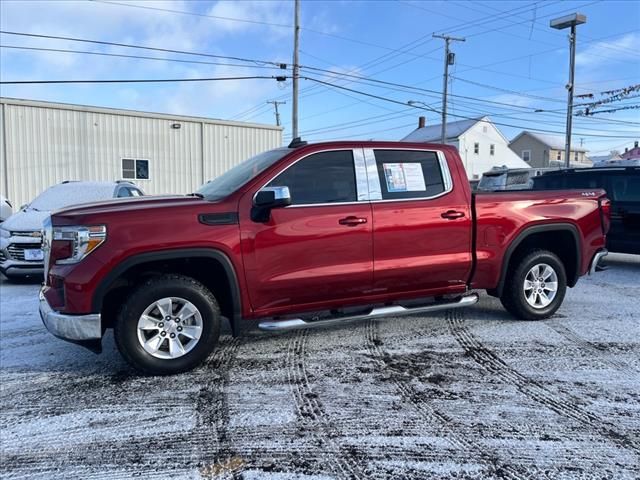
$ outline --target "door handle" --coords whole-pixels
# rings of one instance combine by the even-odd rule
[[[367,218],[358,217],[352,216],[348,216],[350,217],[343,218],[339,220],[339,224],[348,226],[352,227],[367,223]]]
[[[442,213],[440,217],[450,220],[452,220],[464,217],[465,216],[464,212],[461,212],[453,210],[449,210],[447,211]]]

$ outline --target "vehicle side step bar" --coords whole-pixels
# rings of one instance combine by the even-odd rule
[[[479,298],[478,294],[475,293],[458,298],[456,301],[444,303],[437,303],[421,307],[409,308],[397,305],[375,308],[367,314],[332,318],[324,320],[307,321],[299,318],[280,320],[271,320],[260,322],[258,326],[260,330],[271,331],[277,331],[297,329],[340,324],[346,322],[365,319],[372,319],[391,316],[399,316],[420,313],[425,313],[443,310],[470,306],[478,302]]]

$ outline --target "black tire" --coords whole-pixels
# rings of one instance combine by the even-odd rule
[[[533,250],[518,257],[509,268],[500,300],[505,309],[518,319],[529,320],[539,320],[548,318],[554,314],[561,305],[565,296],[567,284],[565,267],[559,257],[550,251],[542,250]],[[555,296],[547,306],[534,308],[527,300],[524,288],[524,283],[528,273],[535,265],[545,264],[553,269],[557,277],[557,288]]]
[[[118,315],[114,329],[114,334],[117,347],[121,354],[129,364],[142,373],[150,375],[170,375],[190,370],[202,363],[212,352],[219,339],[221,322],[219,306],[213,294],[203,285],[190,277],[178,275],[162,275],[148,280],[127,298]],[[202,334],[192,349],[182,356],[170,359],[158,358],[147,352],[139,342],[137,330],[138,322],[145,309],[158,300],[168,297],[179,297],[193,304],[198,310],[202,319]]]

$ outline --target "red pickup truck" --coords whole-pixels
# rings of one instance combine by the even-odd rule
[[[198,193],[177,197],[144,197],[127,201],[94,203],[55,212],[44,225],[45,282],[40,295],[40,312],[46,326],[54,335],[100,352],[104,330],[113,327],[118,350],[136,369],[149,374],[169,374],[191,369],[203,361],[216,346],[223,317],[229,320],[234,335],[239,335],[248,320],[260,320],[260,329],[279,330],[383,316],[391,316],[467,306],[479,300],[474,290],[482,289],[497,297],[516,318],[535,320],[549,317],[560,307],[567,287],[575,286],[579,277],[593,271],[604,254],[610,204],[603,190],[533,191],[472,194],[456,148],[434,144],[353,141],[306,145],[303,141],[257,155],[201,187]]]

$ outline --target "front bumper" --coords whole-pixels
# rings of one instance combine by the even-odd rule
[[[44,272],[44,265],[31,262],[22,262],[9,260],[0,263],[0,270],[6,277],[31,276],[38,276],[42,277]]]
[[[608,255],[608,251],[607,249],[603,249],[603,250],[598,251],[594,256],[590,265],[589,271],[589,275],[591,275],[595,273],[598,269],[599,263],[604,257]]]
[[[39,312],[46,329],[55,336],[61,339],[83,345],[95,351],[96,340],[99,344],[102,337],[101,314],[72,315],[65,314],[52,310],[41,289],[39,296],[40,301]]]

